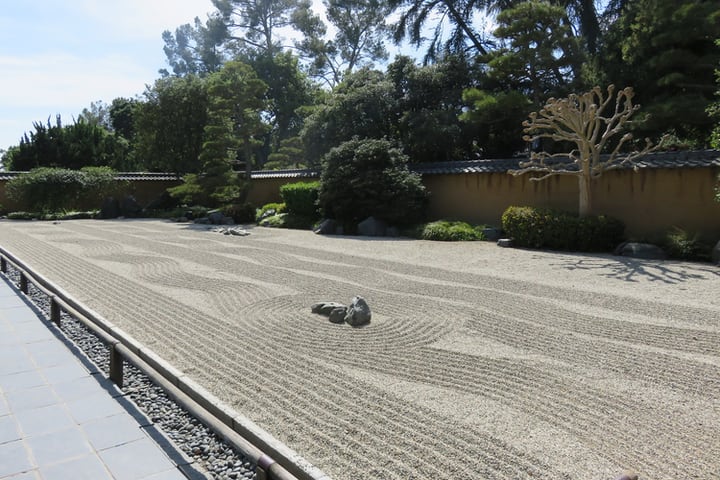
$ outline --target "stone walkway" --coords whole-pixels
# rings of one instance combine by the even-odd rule
[[[122,396],[120,392],[91,365],[73,352],[74,347],[66,342],[46,320],[14,290],[5,278],[0,278],[0,479],[25,480],[105,480],[185,480],[194,474],[183,456],[175,451],[162,434]]]

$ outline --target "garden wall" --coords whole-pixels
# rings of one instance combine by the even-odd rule
[[[720,239],[720,203],[714,201],[714,189],[720,169],[716,167],[699,168],[667,169],[620,170],[607,173],[596,182],[594,190],[594,211],[622,219],[626,225],[626,233],[631,236],[651,236],[676,226],[690,232],[702,232]],[[423,175],[423,182],[431,193],[429,216],[433,219],[447,218],[498,225],[503,211],[510,205],[528,205],[549,207],[577,212],[578,204],[578,187],[576,177],[558,176],[538,182],[531,181],[529,176],[513,177],[504,173],[467,173],[463,174]]]

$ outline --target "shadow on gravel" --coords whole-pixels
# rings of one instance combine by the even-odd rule
[[[686,281],[708,279],[714,276],[720,277],[720,268],[709,264],[694,264],[669,261],[648,260],[624,257],[607,257],[584,256],[572,260],[568,259],[558,264],[568,270],[597,270],[601,276],[632,282],[643,280],[655,281],[670,284],[678,284]]]

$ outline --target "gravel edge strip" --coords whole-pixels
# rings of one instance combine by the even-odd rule
[[[256,479],[256,466],[245,456],[230,446],[207,427],[172,400],[160,387],[152,383],[146,374],[128,362],[123,371],[123,387],[119,389],[126,399],[130,400],[176,447],[194,461],[194,465],[209,478],[216,480]],[[62,311],[59,331],[87,357],[107,379],[110,355],[108,348],[90,329],[64,311]],[[44,314],[48,323],[50,316],[50,298],[29,282],[26,298]],[[20,275],[16,269],[9,265],[6,275],[9,281],[19,289]]]

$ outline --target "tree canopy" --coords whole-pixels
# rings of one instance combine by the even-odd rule
[[[196,175],[206,169],[212,134],[222,131],[234,148],[216,150],[221,159],[233,150],[236,159],[253,168],[282,168],[297,165],[318,165],[330,150],[352,139],[388,139],[414,163],[512,155],[527,148],[519,125],[530,110],[541,108],[550,97],[560,98],[601,85],[616,84],[620,88],[633,87],[636,102],[644,105],[629,128],[639,135],[657,138],[669,132],[686,144],[703,147],[717,141],[717,86],[714,71],[720,64],[720,6],[712,0],[609,0],[602,9],[595,0],[391,0],[355,1],[323,0],[322,11],[310,0],[213,0],[214,10],[207,17],[162,33],[167,65],[141,96],[93,102],[69,125],[40,121],[2,156],[5,168],[26,169],[42,166],[74,167],[105,165],[120,170],[168,171]],[[219,107],[227,97],[217,83],[221,77],[238,68],[250,83],[265,86],[251,91],[243,111]],[[388,54],[392,44],[417,47],[423,58]]]

